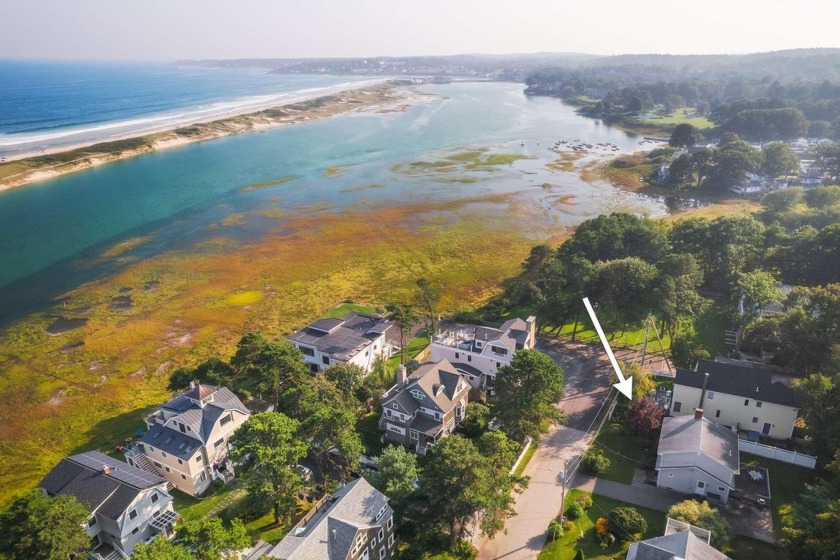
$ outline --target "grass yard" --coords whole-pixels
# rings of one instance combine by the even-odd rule
[[[641,349],[644,339],[645,328],[643,323],[638,325],[629,325],[625,331],[610,325],[611,311],[600,311],[599,316],[606,335],[613,348],[632,348]],[[582,315],[577,328],[575,340],[583,343],[596,344],[600,345],[600,341],[588,318]],[[553,325],[547,325],[544,331],[544,335],[552,335],[566,337],[571,337],[574,327],[574,323],[569,323],[562,326],[559,330]],[[649,334],[648,354],[655,355],[659,353],[659,346],[652,328]],[[669,349],[671,344],[670,337],[665,333],[659,332],[665,350]]]
[[[665,116],[657,117],[650,119],[645,119],[644,122],[657,125],[670,126],[674,126],[685,123],[690,124],[700,129],[712,128],[714,125],[709,119],[703,116],[689,116],[689,113],[693,114],[695,112],[690,108],[681,108]]]
[[[413,359],[425,349],[430,343],[430,338],[423,330],[421,333],[410,341],[407,345],[406,350],[406,361]],[[401,354],[397,353],[386,362],[386,365],[389,371],[396,371],[397,366],[400,364]]]
[[[700,346],[708,350],[711,356],[715,356],[718,353],[726,353],[730,348],[724,343],[724,331],[731,328],[732,324],[728,317],[728,313],[732,306],[730,302],[722,299],[720,300],[714,300],[712,304],[703,316],[699,317],[695,323],[697,341]]]
[[[371,315],[376,315],[376,307],[367,305],[351,303],[344,303],[321,316],[322,319],[331,318],[342,318],[347,314],[353,312]]]
[[[598,495],[591,495],[594,505],[579,519],[573,521],[574,527],[565,533],[563,537],[553,542],[547,542],[539,556],[539,560],[572,560],[578,549],[582,549],[587,560],[610,560],[618,557],[623,558],[629,543],[617,543],[606,548],[602,548],[595,532],[595,523],[599,517],[606,517],[610,510],[616,507],[625,506],[634,507],[647,521],[648,529],[643,538],[650,538],[661,535],[664,531],[666,514],[645,508],[638,507]],[[571,504],[578,497],[589,493],[578,490],[571,490],[566,496],[566,504]]]
[[[652,466],[655,460],[653,449],[646,449],[642,441],[636,437],[626,432],[621,424],[614,422],[604,426],[595,441],[595,445],[610,461],[610,467],[598,477],[626,484],[631,484],[635,469],[648,465]]]
[[[517,476],[521,476],[524,470],[533,456],[537,449],[538,442],[532,441],[529,445],[520,463],[517,467],[514,473]]]
[[[816,481],[816,471],[787,463],[756,456],[745,453],[741,453],[741,464],[745,466],[757,465],[767,468],[769,473],[774,531],[777,537],[780,536],[781,522],[783,517],[792,503],[804,490],[805,485]]]
[[[360,435],[363,444],[365,448],[365,454],[369,457],[378,457],[384,449],[385,445],[382,441],[382,433],[378,426],[381,415],[381,407],[380,409],[359,419],[356,424],[356,430]]]

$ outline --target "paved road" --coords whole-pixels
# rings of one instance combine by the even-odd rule
[[[549,355],[564,367],[565,396],[559,405],[567,414],[568,420],[566,426],[554,426],[543,438],[523,474],[532,477],[528,487],[517,499],[515,508],[518,514],[506,522],[507,533],[499,534],[492,540],[477,537],[473,542],[479,550],[479,560],[503,559],[508,560],[529,560],[537,557],[545,541],[548,523],[559,513],[562,490],[562,485],[558,476],[562,470],[565,460],[570,460],[582,454],[586,447],[586,431],[590,426],[610,389],[609,378],[609,363],[603,353],[597,347],[578,344],[539,341],[537,348]]]

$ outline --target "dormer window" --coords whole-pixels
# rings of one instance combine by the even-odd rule
[[[415,389],[411,391],[412,396],[416,399],[418,400],[422,400],[426,397],[425,396],[423,392],[417,389]]]
[[[375,521],[377,521],[383,516],[386,511],[388,507],[386,503],[376,515],[375,517]]]

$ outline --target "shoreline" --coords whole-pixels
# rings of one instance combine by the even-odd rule
[[[366,84],[358,87],[309,98],[291,100],[287,103],[269,106],[258,110],[201,122],[197,122],[139,135],[131,133],[106,141],[59,147],[47,151],[22,155],[0,163],[0,192],[90,168],[168,148],[249,132],[255,132],[317,120],[355,111],[400,112],[434,95],[421,93],[409,86],[400,85],[385,81],[374,85]]]

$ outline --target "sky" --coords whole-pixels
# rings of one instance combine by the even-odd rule
[[[0,58],[165,60],[223,58],[408,56],[483,53],[579,52],[597,54],[654,53],[680,54],[747,53],[795,48],[840,47],[837,23],[840,19],[840,0],[338,0],[6,0],[0,10]]]

